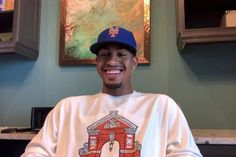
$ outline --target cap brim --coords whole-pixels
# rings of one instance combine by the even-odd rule
[[[113,41],[102,41],[104,42],[100,42],[94,43],[94,44],[90,46],[90,51],[95,54],[97,55],[99,50],[106,44],[111,43],[116,43],[123,46],[125,48],[129,50],[132,54],[136,55],[137,50],[133,47],[131,45],[125,44],[121,42]]]

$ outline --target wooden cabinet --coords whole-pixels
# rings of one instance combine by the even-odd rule
[[[30,141],[28,140],[6,140],[0,139],[1,156],[4,157],[20,157],[21,154],[23,154],[27,145]]]
[[[217,144],[202,144],[198,145],[198,146],[201,152],[204,157],[235,157],[236,155],[236,145],[225,145],[221,144],[223,145]]]
[[[40,6],[40,0],[15,0],[14,5],[14,10],[10,11],[0,11],[0,37],[5,35],[6,36],[10,36],[9,39],[0,41],[0,55],[12,53],[10,54],[18,54],[34,60],[37,59],[38,55],[39,43],[39,28]]]
[[[205,43],[228,42],[236,42],[236,27],[233,26],[227,27],[223,25],[223,18],[229,11],[236,10],[236,0],[213,0],[215,1],[209,0],[176,0],[176,4],[177,34],[177,43],[180,53],[184,47],[189,44]]]
[[[19,157],[24,151],[27,145],[30,141],[36,134],[35,132],[15,132],[11,133],[0,133],[0,149],[1,150],[0,154],[1,154],[0,156],[5,157]],[[0,127],[0,131],[1,132],[2,129],[5,129],[5,127]]]

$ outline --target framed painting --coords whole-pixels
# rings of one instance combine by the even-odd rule
[[[96,64],[95,58],[96,56],[90,52],[90,45],[96,42],[98,34],[105,29],[112,26],[120,26],[132,31],[136,39],[137,43],[138,53],[137,51],[138,60],[139,64],[150,64],[150,0],[117,0],[113,1],[101,0],[61,0],[60,14],[60,34],[59,65],[81,65]]]

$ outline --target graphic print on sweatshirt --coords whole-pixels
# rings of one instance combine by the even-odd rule
[[[87,127],[88,137],[88,142],[84,143],[84,147],[79,149],[79,153],[80,157],[110,157],[124,157],[122,156],[129,157],[140,157],[141,149],[141,144],[137,141],[135,141],[135,133],[138,127],[133,123],[127,119],[123,117],[118,114],[118,111],[111,111],[109,115],[106,116]]]

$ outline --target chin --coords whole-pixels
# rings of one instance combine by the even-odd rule
[[[114,90],[115,89],[117,89],[121,87],[123,85],[119,83],[113,83],[111,84],[105,84],[106,88]]]

